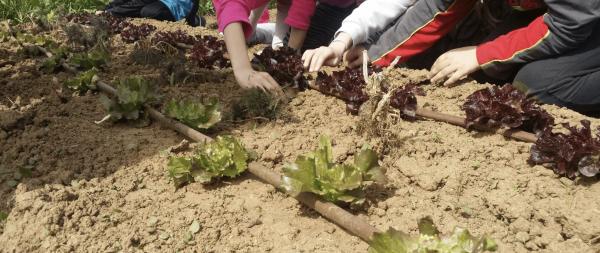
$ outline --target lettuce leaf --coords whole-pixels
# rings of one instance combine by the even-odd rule
[[[98,71],[95,67],[87,71],[82,72],[76,77],[68,80],[64,82],[64,86],[69,89],[81,94],[85,93],[89,90],[96,90],[96,83]]]
[[[369,253],[439,253],[445,253],[449,252],[456,253],[464,253],[483,252],[487,251],[492,252],[497,250],[497,245],[489,236],[484,236],[480,238],[472,236],[467,230],[460,228],[455,228],[452,234],[447,237],[441,237],[430,216],[419,220],[419,235],[414,237],[400,231],[390,228],[385,233],[376,233],[373,238],[370,244]]]
[[[466,114],[466,119],[467,127],[478,125],[486,126],[490,128],[497,128],[502,126],[510,128],[518,128],[527,131],[538,133],[550,127],[554,124],[554,118],[545,110],[538,105],[534,99],[527,98],[526,94],[518,90],[513,85],[504,85],[501,89],[496,86],[479,90],[468,96],[462,107]]]
[[[91,51],[74,54],[69,60],[69,63],[74,66],[81,70],[89,70],[93,68],[101,68],[108,64],[110,60],[110,53],[107,49],[103,44],[99,43],[99,44],[95,46]]]
[[[109,113],[110,117],[113,121],[116,121],[124,119],[129,120],[139,120],[144,116],[143,109],[144,104],[157,102],[159,100],[158,91],[158,87],[153,82],[149,82],[138,76],[121,79],[117,86],[117,97],[113,98],[109,98],[103,94],[100,98],[102,104]]]
[[[211,98],[207,103],[203,104],[203,103],[190,100],[172,100],[166,105],[165,114],[180,121],[189,126],[196,129],[207,129],[213,126],[217,123],[221,121],[221,113],[219,109],[220,107],[217,98]]]
[[[239,175],[247,169],[247,162],[249,158],[249,154],[240,142],[232,136],[219,136],[212,142],[203,145],[196,149],[191,157],[187,158],[183,157],[171,157],[168,164],[168,174],[178,188],[188,183],[195,182],[199,182],[203,184],[207,184],[211,182],[216,178],[228,177],[233,178]]]
[[[553,169],[556,174],[570,178],[574,178],[580,175],[588,177],[594,177],[600,173],[600,126],[595,136],[593,136],[590,121],[582,120],[581,123],[582,127],[580,128],[566,124],[562,124],[569,132],[567,133],[553,132],[551,128],[546,129],[540,133],[536,142],[531,148],[528,163],[531,165],[542,165],[547,167]]]
[[[364,148],[355,158],[353,164],[333,164],[331,139],[326,136],[321,136],[319,146],[315,151],[305,155],[298,156],[294,163],[287,165],[283,168],[284,175],[282,179],[283,183],[282,188],[286,190],[289,194],[297,195],[303,192],[311,192],[321,196],[328,201],[335,202],[341,201],[343,202],[361,204],[364,200],[364,194],[365,182],[370,181],[385,182],[385,171],[379,166],[377,154],[372,150],[368,148]]]

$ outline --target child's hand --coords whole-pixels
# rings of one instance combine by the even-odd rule
[[[252,69],[247,69],[249,70],[244,70],[235,72],[235,76],[238,83],[241,87],[247,89],[254,88],[258,88],[266,92],[270,92],[276,94],[282,92],[281,88],[277,82],[266,72],[259,72]]]
[[[476,47],[470,46],[451,50],[443,54],[436,60],[431,69],[429,76],[432,83],[440,82],[446,80],[443,86],[449,86],[466,77],[470,74],[480,69],[480,67],[476,55]]]
[[[335,43],[327,47],[322,46],[316,49],[308,50],[304,53],[302,57],[303,63],[304,68],[309,70],[311,72],[315,71],[319,71],[322,66],[337,66],[341,62],[343,55],[344,50],[343,46],[336,48]]]
[[[348,64],[349,68],[354,68],[362,66],[363,62],[363,51],[366,49],[362,46],[360,45],[355,47],[354,47],[348,51],[344,57],[344,59]]]

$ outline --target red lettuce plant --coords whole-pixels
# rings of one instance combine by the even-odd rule
[[[346,102],[346,111],[354,115],[358,114],[361,105],[370,98],[364,89],[366,85],[365,84],[361,69],[357,68],[355,69],[347,68],[342,71],[335,71],[330,75],[328,75],[324,72],[319,72],[315,81],[315,84],[319,90],[322,93],[340,98]]]
[[[415,84],[408,84],[393,91],[390,97],[390,106],[397,109],[401,112],[400,116],[404,119],[408,120],[412,120],[416,119],[417,99],[415,93],[418,95],[424,96],[425,94],[424,90],[420,87]]]
[[[125,18],[115,16],[108,13],[104,13],[100,15],[96,15],[89,13],[75,13],[73,14],[69,14],[65,17],[67,21],[83,25],[102,25],[106,29],[108,29],[110,33],[114,34],[118,34],[122,32],[126,28],[132,24]]]
[[[196,42],[191,50],[191,54],[190,58],[197,63],[200,68],[210,69],[219,68],[225,68],[229,66],[229,61],[224,58],[224,53],[226,49],[224,41],[219,40],[215,37],[211,36],[204,36]]]
[[[525,94],[517,90],[511,85],[504,85],[501,89],[496,86],[479,90],[468,96],[462,108],[466,113],[466,123],[468,128],[474,125],[481,125],[493,128],[503,126],[511,128],[517,128],[538,133],[554,124],[554,118],[537,104],[534,100],[527,98]]]
[[[181,30],[178,30],[173,32],[169,31],[163,32],[164,31],[159,31],[154,34],[152,39],[152,43],[156,44],[157,43],[162,42],[175,46],[179,43],[192,45],[196,43],[197,39],[198,38],[190,35],[189,35]]]
[[[152,25],[146,24],[137,25],[129,24],[121,33],[122,40],[128,43],[132,43],[139,40],[144,39],[151,33],[156,30],[156,27]]]
[[[562,124],[569,132],[568,134],[560,133],[554,133],[551,128],[546,128],[539,136],[536,142],[531,148],[531,153],[528,162],[531,165],[543,165],[552,169],[559,175],[573,178],[580,174],[589,177],[596,176],[600,171],[600,126],[596,135],[592,137],[592,132],[590,126],[590,122],[586,120],[581,120],[582,127],[578,128],[567,124]]]
[[[270,47],[266,47],[260,54],[256,54],[252,62],[260,69],[268,73],[281,84],[289,84],[301,90],[305,90],[308,86],[307,81],[303,74],[304,74],[303,64],[300,55],[293,49],[289,47],[285,47],[275,50]]]

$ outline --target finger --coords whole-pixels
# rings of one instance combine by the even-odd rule
[[[431,78],[431,82],[434,83],[436,83],[442,80],[446,79],[451,75],[457,71],[456,67],[450,66],[449,66],[442,69],[438,72]]]
[[[439,57],[438,58],[434,63],[431,68],[429,76],[431,78],[436,75],[439,71],[449,65],[448,61],[446,59],[445,55],[443,55]]]
[[[316,66],[316,63],[320,54],[320,52],[317,52],[314,56],[313,54],[310,64],[309,72],[313,72],[314,70],[314,66]]]
[[[267,74],[266,74],[265,78],[271,89],[272,90],[277,91],[281,91],[281,87],[273,77]]]
[[[350,68],[354,68],[359,67],[362,65],[362,61],[361,57],[356,57],[353,61],[348,64]]]
[[[310,62],[314,53],[314,50],[308,50],[303,54],[302,58],[303,62],[303,67],[306,69],[308,69]]]
[[[324,58],[328,56],[323,53],[319,54],[316,61],[314,66],[312,66],[312,71],[318,71],[322,67],[325,60],[326,59]]]
[[[344,54],[343,60],[349,63],[355,60],[356,56],[356,53],[355,55],[354,50],[352,50],[348,51],[348,52]]]
[[[449,87],[454,85],[458,81],[466,77],[466,74],[462,71],[456,71],[449,79],[444,82],[444,86]]]
[[[261,83],[267,90],[269,92],[276,95],[277,94],[281,92],[281,88],[277,82],[268,74],[267,73],[263,73],[263,75],[261,75]]]

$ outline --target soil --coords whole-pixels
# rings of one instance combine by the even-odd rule
[[[0,252],[366,252],[368,245],[272,187],[247,174],[237,179],[223,181],[210,186],[192,184],[177,190],[166,176],[166,165],[170,149],[183,141],[182,136],[155,123],[141,129],[125,124],[93,124],[105,115],[97,94],[71,95],[60,84],[71,76],[65,73],[43,74],[35,68],[42,58],[24,59],[16,53],[17,48],[9,43],[0,43],[0,57],[17,63],[0,68],[0,211],[8,214],[8,218],[0,223]],[[314,149],[320,135],[327,134],[333,138],[335,159],[340,162],[349,160],[365,144],[369,144],[381,153],[389,181],[384,187],[370,187],[366,206],[351,211],[383,231],[390,227],[411,233],[416,232],[418,217],[431,216],[441,231],[447,233],[457,226],[466,228],[476,235],[489,234],[499,243],[499,252],[600,252],[600,223],[594,219],[600,215],[600,186],[595,179],[567,180],[540,166],[529,166],[526,162],[531,144],[510,140],[496,134],[473,132],[450,125],[427,120],[399,121],[384,131],[386,137],[368,134],[368,129],[358,128],[362,118],[346,114],[344,103],[310,90],[297,94],[273,121],[255,120],[235,121],[226,116],[225,123],[209,135],[232,134],[241,138],[247,148],[258,152],[259,162],[276,171],[299,155]],[[159,82],[165,99],[198,96],[218,96],[222,101],[226,115],[233,102],[242,95],[229,69],[207,74],[188,64],[189,70],[204,78],[169,84],[161,75],[162,67],[135,64],[128,55],[134,48],[115,39],[112,62],[100,75],[103,80],[111,81],[133,74],[143,75]],[[418,97],[419,104],[427,108],[455,115],[463,115],[460,106],[469,94],[488,85],[467,82],[452,89],[425,84],[426,96]],[[575,123],[582,119],[590,119],[596,127],[600,121],[557,106],[544,106],[558,121]],[[398,69],[390,77],[394,83],[418,82],[425,78],[426,71]],[[214,30],[186,28],[184,24],[152,22],[161,30],[182,29],[195,33],[217,35]],[[200,223],[200,230],[192,234],[190,226]]]

